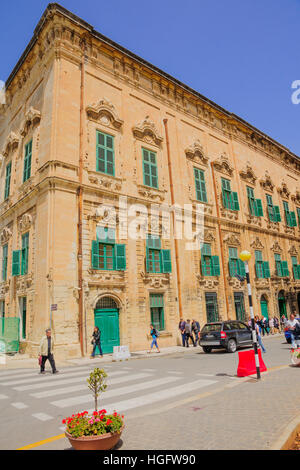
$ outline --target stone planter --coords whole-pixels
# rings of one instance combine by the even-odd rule
[[[85,436],[77,438],[72,437],[69,433],[65,432],[65,435],[68,439],[70,443],[75,450],[110,450],[115,447],[119,440],[123,431],[125,426],[120,429],[120,433],[109,433],[101,435],[89,436]]]

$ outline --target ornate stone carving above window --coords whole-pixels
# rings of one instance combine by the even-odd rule
[[[278,193],[284,198],[289,199],[290,193],[290,191],[288,189],[287,184],[283,181],[280,187],[277,188]]]
[[[147,199],[151,199],[152,201],[161,202],[165,199],[165,191],[162,191],[157,189],[149,188],[143,185],[138,185],[138,192],[139,194]]]
[[[228,282],[229,285],[235,289],[243,289],[243,285],[237,278],[228,276],[227,278]]]
[[[105,126],[110,126],[118,130],[120,130],[122,126],[124,121],[119,118],[116,111],[114,106],[108,99],[104,98],[95,103],[90,105],[86,107],[86,111],[88,118],[92,120],[100,123]]]
[[[220,213],[221,217],[223,217],[230,220],[238,220],[238,215],[239,215],[238,211],[234,211],[223,207],[222,205],[220,208]]]
[[[226,237],[223,238],[223,242],[229,245],[238,246],[241,244],[241,243],[237,235],[233,233],[230,233],[224,236]]]
[[[30,127],[32,127],[32,128],[40,122],[41,118],[41,113],[37,110],[32,107],[31,106],[27,112],[26,112],[24,121],[22,122],[20,133],[23,138],[28,134]]]
[[[19,226],[19,231],[22,232],[29,230],[32,224],[32,216],[29,214],[27,213],[23,215],[19,221],[18,228]]]
[[[185,151],[186,157],[196,163],[207,165],[209,159],[204,154],[203,146],[202,146],[200,141],[196,140],[193,144],[186,148]]]
[[[247,162],[246,168],[240,171],[240,174],[241,178],[247,182],[253,184],[254,186],[257,178],[258,177],[256,177],[252,168],[250,164],[250,162]]]
[[[20,138],[16,133],[12,132],[10,132],[10,133],[6,139],[4,146],[2,150],[2,155],[5,157],[7,157],[14,149],[18,147],[20,139]]]
[[[280,253],[282,252],[282,249],[278,242],[277,240],[276,243],[275,241],[271,248],[272,251]]]
[[[232,176],[234,169],[226,153],[224,152],[220,157],[220,158],[214,161],[213,164],[214,168],[221,173],[222,173],[228,176]]]
[[[0,241],[2,245],[6,244],[9,240],[9,239],[12,235],[12,234],[11,230],[7,227],[6,228],[5,226],[0,235]]]
[[[255,240],[252,241],[250,245],[252,249],[260,250],[264,249],[264,246],[258,237],[256,237]]]
[[[92,173],[90,172],[88,177],[90,182],[90,183],[95,184],[98,186],[114,191],[119,191],[122,189],[122,185],[123,181],[121,178],[105,176],[100,175],[96,173]]]
[[[147,117],[136,126],[132,128],[132,130],[134,137],[147,143],[155,145],[159,147],[163,141],[163,139],[159,134],[153,121],[151,121],[149,116],[145,116]]]
[[[292,245],[288,251],[288,253],[292,256],[298,256],[298,253],[296,248],[295,245]]]
[[[215,289],[219,284],[219,278],[217,277],[212,277],[208,278],[198,274],[196,276],[199,283],[204,289]]]
[[[273,192],[274,186],[274,185],[268,172],[268,171],[265,172],[265,176],[264,178],[260,180],[260,184],[264,189],[268,191]]]
[[[141,270],[140,274],[144,283],[149,285],[150,288],[162,288],[170,284],[170,275],[169,273],[159,274],[155,273],[155,274],[146,273],[142,271]]]
[[[205,228],[204,235],[204,240],[205,242],[209,242],[210,243],[215,241],[215,237],[212,231],[210,230],[206,230]]]
[[[247,219],[247,224],[251,224],[261,226],[262,224],[261,217],[258,217],[253,215],[249,213],[247,215],[246,213]]]
[[[292,201],[299,205],[300,205],[300,192],[298,188],[297,189],[295,194],[291,196]]]

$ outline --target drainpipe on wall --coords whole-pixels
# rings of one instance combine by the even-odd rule
[[[229,310],[228,291],[226,278],[225,265],[224,257],[223,242],[222,233],[220,221],[220,215],[216,185],[214,169],[214,162],[211,162],[211,166],[213,183],[214,192],[216,208],[217,212],[217,221],[218,229],[220,244],[220,249],[222,264],[222,268],[224,284],[225,296],[226,306],[227,320],[229,317]]]
[[[79,338],[81,351],[81,355],[84,356],[83,337],[83,278],[82,259],[83,255],[82,246],[82,231],[83,209],[83,158],[84,116],[84,82],[85,68],[84,64],[85,58],[85,42],[83,39],[83,52],[81,62],[81,72],[80,95],[80,124],[79,147],[79,186],[77,191],[78,211],[78,252],[77,256],[78,262],[78,290],[79,328]]]
[[[168,120],[164,119],[163,121],[165,129],[166,139],[167,153],[168,163],[169,179],[170,183],[171,203],[173,207],[175,203],[174,198],[173,182],[171,166],[169,141],[168,128],[167,124]],[[181,290],[180,273],[178,253],[178,240],[174,237],[175,247],[175,256],[176,264],[177,282],[178,299],[179,307],[179,315],[181,319],[182,313],[182,305]],[[173,210],[172,212],[173,229],[175,233],[175,215]]]

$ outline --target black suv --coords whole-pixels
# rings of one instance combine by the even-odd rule
[[[229,321],[208,323],[201,329],[200,336],[200,345],[203,349],[205,353],[210,353],[214,349],[225,348],[228,352],[233,353],[237,350],[238,347],[247,347],[252,346],[252,330],[244,323],[235,319],[235,321]]]

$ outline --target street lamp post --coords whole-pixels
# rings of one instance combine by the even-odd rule
[[[245,263],[245,267],[246,277],[248,292],[249,306],[250,310],[251,322],[252,335],[255,358],[256,369],[257,375],[257,379],[261,379],[260,370],[259,358],[258,354],[257,339],[255,324],[253,309],[252,297],[250,281],[248,260],[249,261],[251,257],[251,252],[250,254],[247,250],[241,252],[239,256],[241,260]]]

